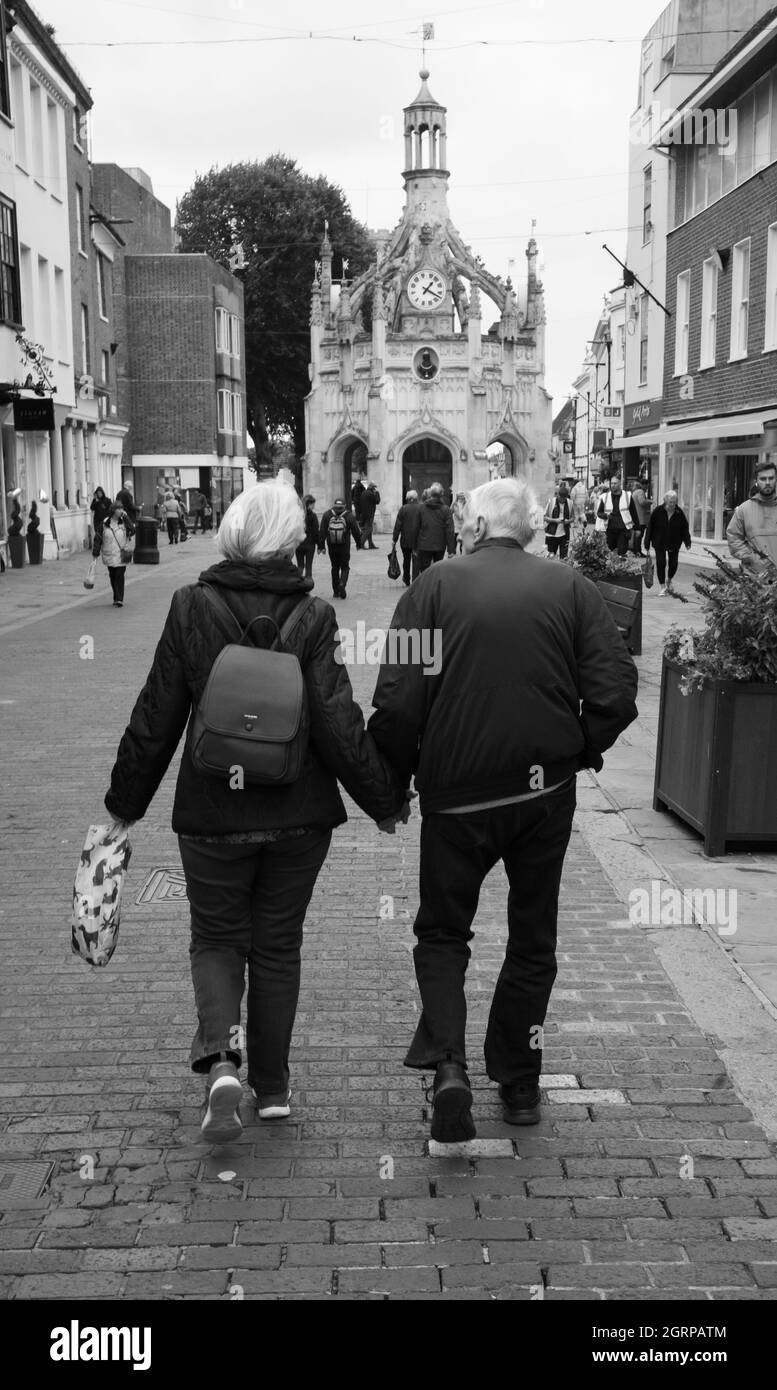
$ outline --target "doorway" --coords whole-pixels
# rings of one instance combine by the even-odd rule
[[[408,490],[413,489],[417,492],[420,500],[423,491],[436,482],[442,484],[445,502],[450,504],[452,497],[452,454],[449,448],[433,438],[422,438],[415,441],[405,449],[402,462],[402,494],[403,500]]]

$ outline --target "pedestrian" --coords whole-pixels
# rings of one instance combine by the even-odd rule
[[[179,844],[191,916],[190,960],[199,1026],[191,1047],[191,1070],[207,1077],[207,1109],[202,1125],[203,1138],[226,1143],[241,1134],[241,1001],[248,966],[246,1046],[249,1082],[261,1120],[290,1114],[289,1053],[299,991],[302,936],[306,911],[335,827],[347,821],[337,778],[365,813],[389,832],[409,813],[402,789],[365,729],[345,665],[337,660],[337,623],[331,606],[313,597],[284,645],[301,665],[310,723],[308,750],[298,780],[279,786],[248,784],[238,793],[227,778],[202,773],[195,768],[187,736],[178,774],[172,820]],[[304,512],[295,490],[274,479],[241,492],[228,509],[217,534],[221,561],[174,595],[149,675],[120,744],[105,802],[119,832],[144,817],[203,693],[214,660],[235,634],[202,583],[212,586],[243,628],[262,614],[282,627],[313,583],[300,575],[292,558],[304,534]]]
[[[92,557],[96,559],[100,555],[102,544],[102,536],[104,524],[110,514],[113,503],[106,495],[102,487],[98,486],[95,490],[90,506],[93,517],[93,528],[94,532],[92,550]]]
[[[569,495],[568,483],[562,479],[559,484],[554,497],[549,499],[544,512],[545,542],[548,553],[552,556],[558,554],[562,561],[567,558],[573,513]]]
[[[770,561],[777,565],[777,466],[773,456],[768,455],[755,466],[755,494],[735,509],[726,531],[726,535],[731,555],[754,572],[760,572],[767,568]]]
[[[125,577],[127,560],[126,547],[131,534],[128,517],[121,504],[117,502],[112,505],[111,511],[103,526],[102,534],[101,557],[108,570],[113,598],[113,606],[121,608],[124,602]]]
[[[413,774],[422,812],[420,875],[414,962],[423,1010],[404,1065],[433,1073],[432,1138],[442,1142],[466,1141],[475,1135],[465,1042],[466,1005],[464,987],[471,931],[483,879],[501,858],[509,880],[506,953],[492,1001],[485,1043],[486,1072],[499,1086],[507,1122],[531,1125],[539,1120],[543,1025],[556,969],[555,950],[559,884],[574,811],[576,771],[603,766],[602,754],[636,717],[637,671],[597,588],[570,565],[549,566],[524,549],[533,538],[532,509],[537,504],[523,478],[507,478],[479,486],[469,495],[462,530],[463,555],[422,575],[398,601],[391,629],[433,633],[445,623],[426,665],[408,659],[408,649],[388,642],[373,698],[375,709],[367,727],[406,787]]]
[[[116,494],[116,502],[120,504],[125,513],[128,525],[128,535],[134,535],[138,513],[138,508],[134,498],[133,484],[129,480],[124,482],[122,487]]]
[[[188,539],[187,514],[187,510],[184,498],[182,492],[178,489],[174,489],[173,492],[179,507],[179,522],[181,542],[185,543]]]
[[[199,526],[201,531],[204,531],[203,514],[205,499],[201,492],[197,491],[190,499],[191,506],[194,516],[193,535],[196,535]]]
[[[579,535],[584,534],[587,522],[588,504],[588,493],[585,483],[582,478],[578,478],[572,487],[570,493],[570,503],[572,510],[572,534]]]
[[[456,553],[462,553],[461,534],[461,528],[464,509],[466,505],[466,493],[462,492],[457,492],[451,508],[456,548]]]
[[[650,520],[651,512],[651,500],[648,494],[643,480],[639,478],[633,480],[632,495],[639,519],[639,524],[634,528],[633,539],[634,552],[639,555],[642,551],[646,530]]]
[[[363,477],[360,474],[356,482],[351,489],[351,508],[358,519],[359,511],[359,503],[366,489]]]
[[[440,483],[435,483],[430,487],[428,500],[421,504],[413,526],[413,548],[417,554],[417,568],[419,574],[425,571],[430,565],[443,559],[446,552],[450,555],[454,554],[456,545],[451,510],[443,503],[443,490]]]
[[[362,548],[373,550],[379,549],[373,542],[373,531],[375,511],[381,499],[380,494],[374,483],[368,482],[364,491],[359,498],[357,514],[361,530]]]
[[[623,490],[621,480],[617,474],[610,478],[609,488],[605,490],[600,498],[596,513],[597,521],[597,529],[604,531],[608,548],[622,556],[627,553],[633,529],[639,525],[639,516],[630,492]]]
[[[345,500],[339,497],[333,502],[333,507],[324,513],[319,529],[318,550],[321,555],[328,546],[334,598],[347,598],[346,590],[350,569],[350,544],[352,535],[359,550],[362,545],[361,532],[352,511],[346,511]]]
[[[304,574],[304,578],[312,579],[313,558],[318,544],[319,534],[319,524],[317,516],[314,510],[316,498],[309,494],[303,498],[303,504],[305,508],[305,539],[302,545],[296,550],[296,561],[300,574]]]
[[[179,538],[180,516],[180,506],[172,491],[168,490],[165,494],[163,504],[169,541],[169,545],[178,544]]]
[[[402,576],[404,585],[408,586],[417,574],[417,563],[414,558],[413,545],[417,517],[420,509],[417,492],[411,489],[406,494],[404,503],[397,512],[392,538],[395,546],[399,542],[403,558]]]
[[[647,524],[644,540],[646,554],[652,545],[655,551],[657,575],[660,587],[659,597],[674,592],[672,582],[678,568],[679,550],[682,543],[690,550],[691,538],[687,516],[679,506],[677,493],[671,490],[664,493],[663,502],[654,509]]]
[[[203,523],[203,530],[211,531],[213,524],[213,509],[212,504],[209,498],[205,497],[202,511]]]

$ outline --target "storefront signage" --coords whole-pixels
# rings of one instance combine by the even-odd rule
[[[40,398],[36,397],[31,399],[18,399],[13,401],[14,421],[14,428],[17,432],[52,431],[55,427],[54,406],[52,398]]]
[[[626,404],[624,408],[624,434],[630,434],[646,430],[659,424],[662,410],[663,402],[659,401],[644,401]]]

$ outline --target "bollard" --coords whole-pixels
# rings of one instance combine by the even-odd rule
[[[134,564],[159,564],[160,560],[157,537],[158,533],[157,522],[153,519],[140,517],[136,522]]]

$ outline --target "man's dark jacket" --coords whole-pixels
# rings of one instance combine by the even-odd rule
[[[415,523],[412,541],[412,549],[419,551],[442,552],[446,551],[453,556],[456,546],[452,513],[439,497],[433,496],[427,502],[420,505]]]
[[[377,488],[370,486],[363,492],[358,501],[357,510],[359,520],[362,525],[369,525],[373,523],[376,509],[381,499]]]
[[[403,549],[413,549],[418,525],[418,515],[420,511],[420,503],[416,501],[403,504],[398,511],[392,537],[394,544],[398,541]]]
[[[602,754],[636,717],[637,670],[595,585],[571,567],[528,554],[511,538],[494,538],[480,543],[473,552],[426,570],[399,600],[391,627],[436,634],[432,654],[441,642],[442,666],[439,675],[428,674],[401,649],[392,654],[390,639],[382,663],[368,727],[379,748],[391,759],[405,787],[414,773],[422,814],[513,796],[561,783],[582,767],[602,768]]]
[[[350,541],[352,535],[356,542],[357,548],[361,548],[362,540],[360,530],[353,513],[348,510],[343,509],[342,514],[346,523],[346,530],[343,543],[335,545],[329,538],[329,526],[330,520],[335,513],[335,508],[330,508],[322,517],[319,530],[318,543],[319,552],[323,553],[326,544],[328,544],[330,552],[335,551],[339,557],[350,553]]]
[[[351,504],[353,509],[358,513],[358,509],[360,498],[366,490],[364,485],[359,479],[351,490]]]
[[[655,548],[667,550],[678,550],[682,544],[690,549],[691,539],[687,516],[681,508],[676,507],[670,517],[665,506],[661,503],[652,511],[644,536],[643,544],[646,552],[651,545]]]
[[[361,710],[355,703],[346,667],[335,660],[337,621],[331,605],[314,597],[284,649],[298,656],[303,671],[310,712],[309,751],[299,780],[286,786],[231,789],[228,780],[199,773],[190,758],[188,730],[175,791],[172,824],[177,833],[220,836],[249,830],[294,827],[335,827],[347,819],[336,779],[369,816],[378,821],[398,812],[403,802],[402,788],[366,733]],[[175,592],[147,681],[138,698],[120,744],[105,805],[120,820],[135,821],[144,816],[172,760],[191,715],[200,700],[215,657],[227,643],[239,640],[237,631],[197,584]],[[314,582],[303,578],[290,558],[275,558],[262,563],[221,562],[199,576],[218,589],[243,625],[259,614],[271,615],[280,628]],[[271,623],[257,623],[251,631],[256,645],[269,645],[275,633]]]

